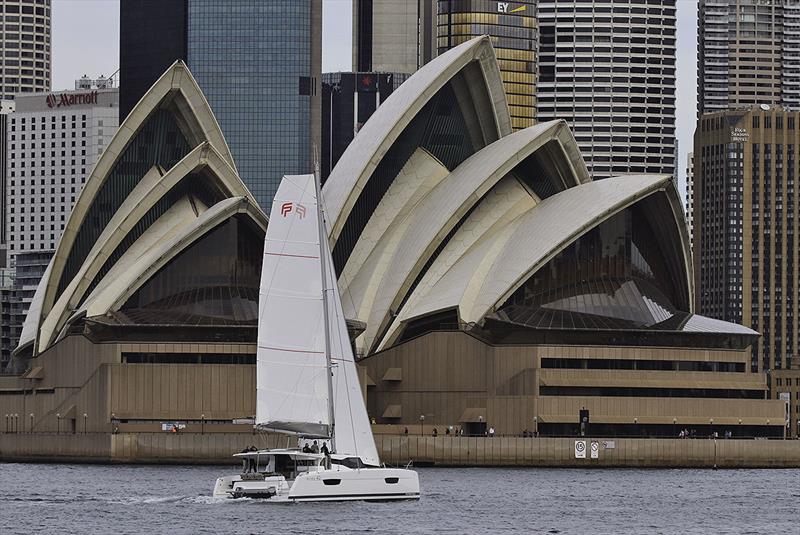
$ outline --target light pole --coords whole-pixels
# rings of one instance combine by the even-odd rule
[[[56,414],[57,418],[57,434],[60,434],[60,421],[61,417],[60,413],[58,413]]]
[[[31,412],[29,416],[30,420],[30,423],[29,430],[31,434],[33,431],[34,418],[34,414],[32,413]]]
[[[711,437],[714,438],[714,431],[713,422],[713,418],[711,418],[710,421],[711,433]]]
[[[88,416],[87,413],[83,413],[84,425],[84,434],[88,433],[87,432],[87,420]]]
[[[201,435],[204,434],[204,430],[205,416],[204,414],[201,414]]]
[[[635,417],[634,420],[634,435],[638,437],[639,433],[638,428],[638,418]]]
[[[533,421],[534,419],[534,436],[537,437],[538,437],[538,416],[534,416]]]
[[[421,423],[421,436],[424,436],[424,425],[425,415],[423,414],[422,413],[419,417],[419,419]]]
[[[675,418],[673,418],[673,438],[675,438],[677,437],[676,428],[677,419]]]
[[[738,425],[739,427],[737,433],[737,437],[738,439],[741,435],[741,430],[742,418],[738,419]]]

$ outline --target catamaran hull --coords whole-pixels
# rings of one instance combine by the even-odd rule
[[[366,468],[355,470],[334,468],[299,475],[290,485],[282,476],[268,477],[259,481],[242,480],[241,476],[230,476],[218,478],[214,490],[214,497],[263,499],[272,502],[360,501],[387,501],[418,500],[420,496],[418,474],[412,470],[385,468]]]
[[[267,499],[281,494],[286,495],[290,489],[289,485],[283,476],[273,476],[262,479],[243,479],[241,475],[235,475],[217,478],[212,496],[219,498],[238,498]]]
[[[418,474],[412,470],[383,468],[364,468],[356,470],[327,470],[299,475],[292,485],[287,499],[298,502],[317,501],[381,501],[414,500],[420,499]]]

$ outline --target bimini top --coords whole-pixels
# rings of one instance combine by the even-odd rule
[[[214,242],[216,234],[225,233],[232,249],[227,252],[238,258],[236,234],[253,232],[262,235],[266,226],[266,217],[238,175],[230,152],[211,109],[184,63],[177,61],[159,78],[124,121],[90,174],[68,220],[54,255],[37,289],[15,354],[39,354],[63,336],[70,325],[86,316],[106,314],[133,304],[164,307],[170,295],[174,305],[178,293],[183,300],[183,306],[202,313],[203,291],[186,286],[188,278],[174,272],[183,255],[192,255],[191,248],[204,239]],[[170,280],[176,287],[165,286],[158,290],[149,282],[156,276]],[[257,301],[257,280],[252,281],[253,299]],[[208,273],[206,280],[215,280],[214,273]],[[250,290],[239,288],[245,294]]]

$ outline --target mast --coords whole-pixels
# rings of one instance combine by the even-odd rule
[[[328,301],[328,293],[331,289],[327,287],[327,273],[325,256],[326,250],[323,240],[327,240],[322,203],[319,162],[315,159],[314,181],[316,193],[319,234],[319,257],[321,261],[322,293],[323,315],[325,342],[326,367],[328,391],[328,405],[330,426],[329,430],[331,445],[330,452],[334,454],[336,450],[335,443],[335,419],[334,410],[333,371],[331,349],[329,312]]]

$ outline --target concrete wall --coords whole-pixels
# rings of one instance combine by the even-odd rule
[[[387,435],[376,435],[376,445],[383,461],[392,465],[404,465],[411,461],[419,465],[468,466],[637,467],[712,467],[716,464],[719,468],[770,467],[800,467],[800,440],[743,440],[613,439],[614,449],[604,448],[602,439],[592,439],[599,442],[599,459],[574,459],[574,439],[563,438],[463,437],[430,437]],[[0,434],[0,461],[132,463],[197,464],[239,464],[231,455],[251,445],[261,448],[285,447],[293,440],[283,436],[246,433],[174,433],[94,433],[70,435],[42,434]]]
[[[574,459],[574,438],[540,438],[428,437],[376,435],[376,443],[382,461],[388,464],[404,465],[409,462],[447,466],[537,466],[570,467],[710,467],[716,465],[721,468],[768,467],[800,467],[800,440],[747,440],[613,439],[614,449],[603,448],[604,439],[591,439],[599,442],[599,459]]]

